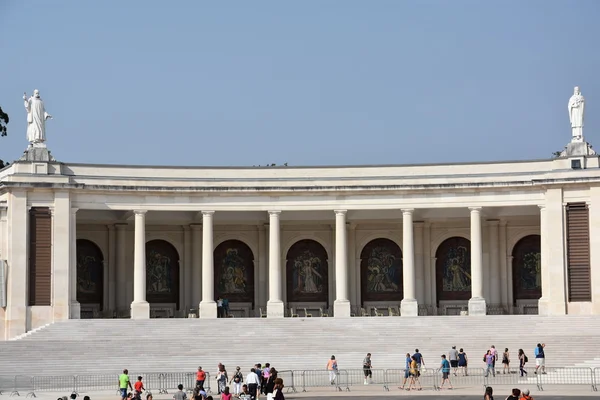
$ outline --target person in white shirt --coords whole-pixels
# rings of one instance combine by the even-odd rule
[[[248,390],[250,394],[252,400],[255,400],[256,398],[257,393],[257,389],[259,385],[259,378],[256,372],[255,368],[252,368],[250,373],[247,375],[246,379],[246,383],[248,386]]]

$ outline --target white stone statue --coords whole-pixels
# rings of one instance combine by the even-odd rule
[[[27,130],[27,138],[30,144],[30,147],[46,147],[45,143],[46,139],[45,126],[45,122],[48,118],[52,119],[52,116],[45,111],[44,104],[40,96],[39,90],[36,89],[28,100],[26,92],[23,97],[25,108],[27,112],[27,121],[28,125]]]
[[[577,85],[574,89],[574,93],[569,100],[568,105],[569,116],[572,129],[572,142],[582,142],[583,140],[584,112],[585,100],[581,94],[580,89]]]

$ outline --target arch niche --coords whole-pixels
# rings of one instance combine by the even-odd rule
[[[328,262],[327,253],[324,247],[316,241],[309,239],[305,239],[294,243],[290,248],[287,254],[286,260],[287,292],[287,302],[323,302],[328,303]]]
[[[179,255],[175,247],[170,243],[164,240],[152,240],[146,243],[146,299],[149,303],[176,304],[177,309],[179,309],[179,293],[180,287],[179,283],[180,265]]]
[[[512,252],[513,259],[512,266],[513,301],[516,306],[517,300],[538,300],[541,296],[541,235],[528,235],[519,240],[515,245]]]
[[[471,297],[471,245],[469,240],[463,237],[450,237],[440,244],[436,252],[436,286],[437,302],[448,300],[469,300]]]
[[[390,239],[382,238],[371,240],[361,251],[360,259],[361,283],[361,296],[362,302],[369,301],[392,301],[399,302],[403,299],[402,253],[400,247]]]
[[[76,296],[77,300],[80,304],[90,304],[99,305],[101,311],[103,308],[104,284],[104,260],[102,252],[98,246],[92,241],[85,239],[76,239],[77,279],[77,292]]]
[[[219,297],[226,298],[231,302],[249,302],[254,303],[254,256],[252,251],[248,245],[239,240],[228,240],[218,245],[214,252],[214,265],[215,271],[214,288],[215,296]]]

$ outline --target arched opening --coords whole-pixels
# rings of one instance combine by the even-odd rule
[[[371,241],[365,246],[361,252],[361,262],[360,266],[361,276],[361,298],[362,302],[369,301],[390,301],[399,302],[403,299],[402,254],[400,247],[396,243],[391,240],[383,238],[379,238]]]
[[[214,264],[215,272],[214,289],[216,297],[226,298],[231,302],[249,302],[254,303],[254,257],[251,248],[243,242],[238,240],[228,240],[218,245],[214,252]]]
[[[471,266],[470,241],[462,237],[450,237],[440,244],[436,252],[436,286],[437,302],[448,300],[469,300],[471,297]]]
[[[176,304],[176,308],[179,309],[179,292],[180,288],[179,281],[180,265],[179,254],[174,246],[165,240],[152,240],[146,243],[146,300],[152,304]]]
[[[96,305],[100,311],[103,309],[104,289],[104,260],[102,252],[98,246],[90,240],[82,239],[76,239],[77,281],[77,292],[76,296],[78,303],[83,304]]]
[[[328,303],[328,264],[327,253],[324,247],[319,243],[313,240],[305,239],[297,242],[289,249],[286,259],[287,287],[287,302],[323,302]]]
[[[512,253],[513,258],[512,265],[513,302],[516,305],[517,300],[538,300],[541,296],[541,239],[540,235],[528,235],[519,240],[514,247]]]

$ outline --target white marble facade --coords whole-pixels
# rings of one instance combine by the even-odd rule
[[[215,251],[225,241],[238,240],[246,245],[253,263],[253,291],[247,301],[232,301],[231,310],[238,317],[288,317],[292,311],[303,317],[305,308],[316,317],[321,311],[337,318],[389,311],[406,316],[449,314],[538,313],[547,315],[600,314],[600,245],[600,166],[598,156],[569,156],[542,161],[402,166],[222,168],[164,167],[68,164],[51,161],[19,161],[0,171],[0,251],[6,267],[6,307],[0,308],[0,338],[9,339],[53,321],[79,317],[114,318],[185,317],[216,318]],[[565,204],[587,202],[589,215],[592,298],[591,302],[568,302],[567,284]],[[48,306],[28,306],[29,235],[28,210],[32,207],[49,207],[52,212],[52,304]],[[382,299],[365,299],[365,276],[361,266],[361,253],[375,239],[389,239],[401,251],[401,277],[393,277],[402,287],[402,295],[384,294]],[[455,236],[469,241],[462,258],[468,253],[470,287],[467,298],[442,300],[440,294],[436,255],[444,241]],[[176,302],[148,302],[146,242],[163,241],[173,247],[178,261]],[[514,294],[513,253],[520,240],[531,235],[541,235],[541,298],[520,299]],[[76,240],[87,240],[97,246],[102,262],[101,293],[97,304],[78,302]],[[327,274],[314,279],[309,270],[297,285],[288,274],[287,256],[295,244],[306,239],[321,244],[327,264],[313,271]],[[299,299],[289,288],[301,284],[314,294]],[[377,287],[394,287],[392,280]]]

